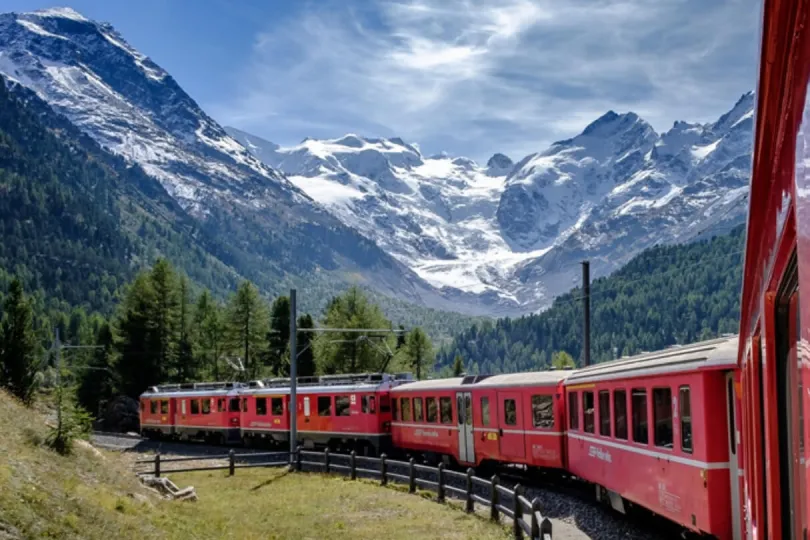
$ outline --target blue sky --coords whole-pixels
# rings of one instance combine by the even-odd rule
[[[676,120],[712,121],[729,109],[741,94],[755,87],[760,6],[757,0],[151,0],[82,0],[47,2],[39,0],[1,0],[1,11],[24,11],[66,4],[89,18],[111,22],[131,44],[169,72],[217,120],[284,145],[296,144],[305,137],[336,137],[349,132],[370,136],[399,136],[418,144],[426,155],[441,151],[483,160],[498,150],[516,159],[576,133],[607,110],[636,112],[662,132]]]

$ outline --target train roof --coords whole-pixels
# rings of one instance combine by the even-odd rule
[[[515,373],[492,375],[472,375],[468,376],[417,381],[398,386],[393,391],[458,390],[476,388],[514,387],[529,386],[544,386],[555,385],[572,374],[573,370],[551,370],[545,371]]]
[[[648,353],[597,364],[577,370],[566,379],[566,385],[634,377],[662,375],[673,373],[718,369],[728,369],[737,366],[737,354],[738,336],[733,335],[686,345],[678,345],[656,352]]]
[[[533,386],[553,386],[566,379],[571,376],[574,372],[573,370],[551,370],[547,371],[542,371],[504,374],[490,376],[483,380],[476,383],[475,387],[510,387]]]
[[[238,391],[247,387],[246,383],[236,382],[201,382],[197,383],[170,384],[150,386],[140,397],[160,397],[164,396],[169,397],[206,396],[226,396],[230,394],[236,395]]]

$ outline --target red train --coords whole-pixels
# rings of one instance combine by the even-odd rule
[[[751,185],[741,307],[740,336],[702,342],[571,371],[469,377],[413,382],[390,376],[358,376],[341,384],[325,378],[304,382],[296,408],[302,443],[358,446],[375,451],[391,444],[395,449],[470,466],[504,463],[566,471],[594,484],[597,497],[622,512],[630,503],[645,507],[693,530],[725,539],[807,539],[810,526],[809,474],[810,392],[810,327],[800,323],[810,319],[810,295],[800,296],[801,283],[810,281],[810,103],[806,97],[810,74],[810,0],[763,0],[761,41]],[[250,385],[195,385],[152,388],[141,397],[141,427],[145,435],[200,436],[222,440],[286,440],[289,390],[283,380]]]

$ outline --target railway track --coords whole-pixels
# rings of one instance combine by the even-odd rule
[[[588,538],[595,540],[678,540],[698,538],[669,521],[646,510],[635,507],[630,509],[627,515],[622,515],[595,500],[593,487],[573,477],[534,471],[523,471],[514,467],[506,466],[487,473],[497,473],[503,486],[511,488],[519,482],[526,490],[526,495],[530,500],[537,497],[541,500],[544,514],[554,520],[561,521],[579,530]],[[145,439],[138,435],[101,432],[94,432],[92,438],[96,445],[113,450],[139,453],[157,451],[164,455],[172,455],[188,457],[223,454],[223,446],[204,443]],[[239,454],[266,453],[267,449],[240,447]]]

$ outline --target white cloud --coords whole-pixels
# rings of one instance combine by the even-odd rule
[[[754,87],[759,9],[748,0],[392,0],[373,3],[316,2],[281,23],[272,23],[256,38],[252,58],[233,101],[213,107],[220,119],[281,143],[297,142],[305,136],[326,137],[351,132],[385,136],[394,134],[420,142],[427,153],[442,150],[483,159],[495,151],[509,152],[515,160],[558,139],[571,136],[608,109],[635,111],[660,130],[668,128],[674,120],[709,121],[726,111],[742,93]]]

